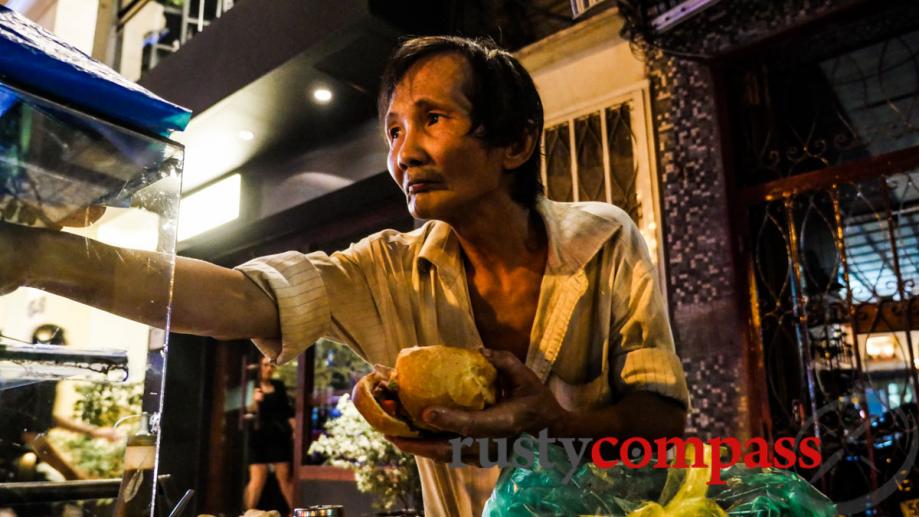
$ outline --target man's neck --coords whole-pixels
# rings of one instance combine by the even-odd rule
[[[460,221],[451,222],[467,261],[474,271],[487,271],[499,277],[504,277],[520,269],[530,269],[541,274],[545,266],[547,239],[544,223],[535,209],[526,207],[508,198],[499,202],[477,207],[472,216]]]

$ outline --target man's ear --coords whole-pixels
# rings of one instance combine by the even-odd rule
[[[517,168],[524,164],[531,156],[537,146],[539,139],[539,135],[537,135],[535,129],[529,129],[522,138],[504,148],[504,157],[503,164],[504,170],[512,170]]]

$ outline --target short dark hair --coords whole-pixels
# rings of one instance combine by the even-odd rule
[[[455,53],[465,57],[473,72],[471,91],[467,92],[472,105],[473,133],[488,146],[507,146],[520,141],[531,132],[538,141],[543,129],[543,110],[541,100],[530,75],[514,56],[499,47],[490,39],[471,39],[453,36],[426,36],[405,40],[393,54],[384,71],[378,101],[378,112],[381,122],[384,119],[396,87],[412,66],[425,58],[448,53]],[[513,199],[527,207],[533,207],[537,195],[544,191],[540,182],[539,152],[537,148],[523,165],[507,172],[514,175],[511,193]]]

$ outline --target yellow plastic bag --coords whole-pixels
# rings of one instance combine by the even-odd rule
[[[705,445],[703,457],[706,467],[685,469],[685,475],[680,483],[678,474],[679,470],[672,468],[668,470],[667,482],[662,492],[662,498],[673,489],[667,490],[674,485],[678,485],[676,493],[664,506],[657,502],[648,502],[628,514],[628,517],[727,517],[727,513],[714,500],[707,498],[708,482],[711,478],[712,451],[710,446]],[[687,458],[692,458],[692,444],[687,449]]]

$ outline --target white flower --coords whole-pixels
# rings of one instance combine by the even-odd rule
[[[378,498],[378,506],[388,510],[395,506],[398,499],[405,506],[411,500],[420,505],[420,484],[414,458],[399,451],[378,432],[369,426],[350,401],[350,397],[346,394],[339,399],[337,407],[342,416],[325,423],[326,432],[311,444],[308,453],[325,455],[328,464],[354,471],[357,487],[360,491],[375,494]]]

